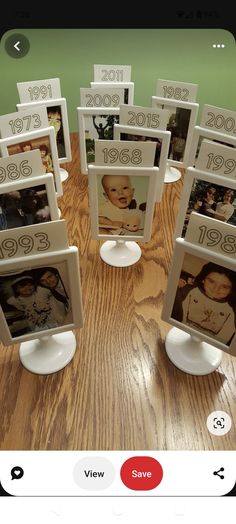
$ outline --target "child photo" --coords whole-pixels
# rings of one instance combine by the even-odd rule
[[[171,132],[171,137],[169,149],[168,158],[181,162],[183,161],[190,120],[191,115],[191,111],[189,109],[179,108],[178,107],[170,109],[166,106],[162,108],[169,110],[170,114],[166,129]]]
[[[72,316],[71,303],[69,293],[69,282],[67,265],[66,261],[53,264],[49,266],[42,265],[37,267],[29,267],[16,273],[2,273],[0,276],[0,303],[3,313],[13,339],[23,335],[42,331],[67,325],[72,323]]]
[[[172,311],[170,317],[208,337],[228,346],[230,345],[235,334],[236,292],[236,272],[216,263],[185,252],[179,277]]]
[[[20,141],[15,144],[9,145],[7,146],[8,154],[12,155],[36,149],[39,149],[43,166],[44,173],[54,173],[54,169],[53,165],[51,149],[49,136],[43,136],[45,137],[40,137],[25,141],[26,140]]]
[[[98,211],[99,233],[102,234],[128,235],[130,234],[139,236],[143,234],[149,181],[147,177],[137,176],[105,174],[98,176]]]
[[[108,115],[84,115],[85,135],[85,145],[86,149],[87,163],[94,163],[95,159],[95,139],[102,139],[113,140],[113,132],[114,124],[119,123],[119,116],[117,115],[108,114]]]
[[[192,211],[196,212],[202,215],[210,217],[223,222],[226,222],[232,225],[236,226],[236,199],[235,201],[236,193],[234,189],[209,182],[210,181],[200,180],[194,177],[193,181],[191,191],[185,216],[183,229],[182,232],[182,236],[185,236],[189,221]]]

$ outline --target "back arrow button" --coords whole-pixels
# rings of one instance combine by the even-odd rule
[[[5,42],[5,49],[7,53],[10,57],[15,58],[17,59],[22,58],[28,53],[30,48],[30,44],[28,39],[25,35],[18,33],[14,33],[8,37]]]
[[[17,41],[14,45],[14,47],[19,53],[20,49],[19,47],[18,47],[20,43],[20,41]]]

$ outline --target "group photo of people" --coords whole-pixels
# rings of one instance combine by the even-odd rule
[[[0,275],[0,303],[12,337],[16,337],[35,332],[59,327],[72,322],[71,302],[68,292],[68,280],[65,262],[48,266],[42,266],[31,268],[12,274],[5,274]]]
[[[194,179],[186,212],[182,234],[182,236],[185,236],[191,213],[193,211],[198,213],[236,226],[236,215],[235,211],[236,207],[235,191],[230,188],[216,184],[210,184],[209,182],[202,180]]]
[[[135,235],[139,236],[143,234],[145,220],[149,178],[144,176],[112,175],[98,175],[98,221],[100,234],[127,235]]]
[[[19,190],[11,191],[7,193],[0,193],[0,231],[20,227],[51,221],[50,209],[49,206],[47,193],[45,185],[40,185]]]
[[[175,299],[170,317],[228,346],[230,345],[235,334],[236,326],[236,272],[226,267],[222,266],[210,261],[204,260],[186,252],[178,279],[177,288],[175,292]]]
[[[85,144],[87,160],[87,164],[95,162],[95,139],[100,139],[113,140],[114,125],[119,123],[119,115],[84,115],[85,127]]]

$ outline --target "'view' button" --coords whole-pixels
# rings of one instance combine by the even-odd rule
[[[163,470],[161,464],[155,459],[151,457],[143,456],[135,456],[137,457],[132,457],[125,461],[122,466],[120,472],[121,479],[125,486],[133,490],[151,490],[157,487],[160,483],[163,477]]]
[[[107,459],[102,457],[96,456],[90,456],[82,459],[78,461],[74,469],[73,476],[76,483],[82,489],[94,491],[107,489],[112,483],[114,479],[115,475],[115,471],[112,463]]]

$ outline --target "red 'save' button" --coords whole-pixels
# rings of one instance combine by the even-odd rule
[[[136,456],[128,459],[124,462],[121,468],[120,473],[121,479],[125,486],[133,490],[149,490],[153,489],[159,485],[163,477],[163,470],[161,464],[155,459],[151,457],[145,456]]]

